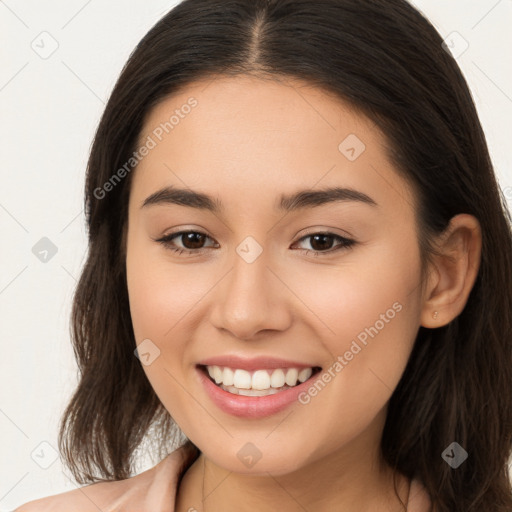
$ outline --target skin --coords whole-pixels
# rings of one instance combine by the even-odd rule
[[[456,217],[450,229],[456,230],[446,248],[463,252],[455,265],[444,262],[443,274],[433,271],[426,291],[420,288],[420,259],[414,211],[414,194],[387,159],[384,138],[373,124],[340,101],[301,82],[277,83],[246,77],[219,77],[211,83],[200,82],[158,104],[146,121],[141,141],[193,95],[199,105],[142,160],[133,178],[130,200],[126,263],[132,320],[137,343],[148,338],[160,348],[161,356],[143,369],[164,406],[203,454],[186,474],[178,492],[177,510],[202,509],[202,467],[206,461],[205,510],[347,510],[399,510],[390,479],[391,473],[379,460],[379,443],[386,415],[386,405],[405,368],[419,326],[440,327],[462,311],[475,278],[480,251],[478,222],[467,214]],[[195,365],[204,357],[232,353],[248,356],[270,354],[328,368],[336,355],[346,353],[354,337],[373,323],[397,301],[404,309],[307,405],[298,404],[267,418],[249,420],[234,417],[215,407],[196,378]],[[326,186],[348,186],[373,197],[377,207],[353,201],[330,203],[285,215],[274,208],[280,194]],[[157,205],[141,208],[143,200],[161,187],[171,185],[188,188],[218,197],[226,207],[221,216],[180,205]],[[201,255],[177,255],[154,240],[181,229],[199,230],[211,237]],[[358,241],[354,246],[316,257],[296,248],[317,248],[303,235],[327,230]],[[264,252],[250,265],[234,251],[248,235],[257,240]],[[367,147],[352,163],[337,148],[348,134],[355,134]],[[253,443],[263,455],[251,469],[244,466],[236,454],[247,441]],[[407,486],[402,482],[401,495],[405,501]],[[184,238],[177,238],[174,243],[183,248]],[[440,311],[436,322],[432,319],[432,311]]]
[[[419,327],[440,328],[462,312],[478,272],[482,235],[478,221],[468,214],[456,215],[438,242],[441,255],[436,257],[422,288],[414,192],[387,158],[385,138],[374,124],[339,99],[300,81],[277,82],[242,76],[197,82],[164,100],[149,113],[140,136],[141,142],[193,96],[199,104],[141,160],[132,178],[126,239],[126,265],[130,306],[136,343],[149,338],[161,355],[143,369],[158,396],[185,434],[203,452],[185,473],[177,492],[176,511],[189,511],[314,510],[401,511],[393,489],[392,472],[379,458],[379,445],[386,416],[388,402],[406,366]],[[397,302],[403,307],[307,406],[297,403],[270,417],[250,420],[228,415],[212,403],[196,376],[195,365],[203,358],[225,354],[247,356],[270,355],[328,368],[349,349],[356,336],[374,323]],[[354,201],[333,202],[284,214],[275,208],[279,195],[331,186],[350,187],[372,197],[377,207]],[[164,186],[189,188],[219,198],[225,210],[217,214],[183,205],[163,204],[141,207],[146,198]],[[184,230],[208,234],[198,255],[176,254],[156,239]],[[328,238],[326,250],[305,235],[327,231],[356,241],[353,246],[333,251],[340,241]],[[235,249],[249,235],[264,249],[258,258],[249,265]],[[367,148],[352,162],[337,147],[350,134],[355,134]],[[236,454],[249,441],[263,454],[251,469],[242,464]],[[409,482],[398,474],[400,499],[407,502]],[[173,239],[176,247],[195,247],[182,237]],[[323,251],[324,255],[307,254],[304,249]],[[203,470],[205,499],[203,506]]]

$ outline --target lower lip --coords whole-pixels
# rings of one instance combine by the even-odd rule
[[[237,395],[224,390],[211,381],[200,367],[196,368],[203,386],[211,399],[219,408],[225,412],[234,416],[248,418],[261,418],[275,414],[283,410],[298,400],[298,395],[310,387],[315,378],[320,372],[316,373],[306,381],[296,386],[272,395],[256,397]]]

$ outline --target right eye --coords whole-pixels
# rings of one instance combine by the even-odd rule
[[[179,254],[185,253],[190,254],[197,254],[203,252],[204,247],[202,246],[206,238],[212,240],[209,236],[202,232],[189,230],[190,231],[181,231],[169,234],[161,238],[156,240],[170,250]],[[175,239],[180,240],[183,247],[177,246],[174,241]]]

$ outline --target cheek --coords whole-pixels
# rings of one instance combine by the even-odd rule
[[[152,387],[162,403],[177,423],[186,425],[190,412],[191,401],[179,383],[183,381],[183,357],[187,344],[187,337],[181,332],[183,319],[205,292],[191,280],[178,265],[173,265],[165,261],[161,254],[157,257],[153,249],[135,242],[128,246],[126,265],[130,311],[136,343],[149,348],[152,360],[147,364],[143,364],[143,369]],[[152,344],[148,345],[146,340],[150,340]]]
[[[421,309],[420,292],[420,261],[418,249],[412,236],[410,242],[398,253],[393,243],[383,243],[378,247],[372,247],[346,258],[334,271],[332,266],[326,266],[297,282],[296,293],[307,305],[322,336],[320,340],[334,361],[340,356],[344,359],[343,380],[352,383],[343,389],[350,389],[353,396],[356,388],[369,390],[371,386],[384,387],[384,395],[395,387],[407,363],[418,328]]]
[[[311,428],[316,434],[304,439],[300,429],[289,429],[291,433],[282,428],[287,443],[292,441],[292,436],[297,432],[295,443],[300,444],[302,453],[314,460],[348,444],[371,426],[382,425],[385,419],[385,408],[405,369],[418,328],[418,313],[420,302],[412,291],[417,284],[412,271],[408,276],[388,260],[382,259],[379,272],[369,267],[373,272],[348,272],[346,268],[335,286],[332,279],[314,280],[310,289],[316,291],[307,295],[309,307],[319,313],[322,321],[316,320],[318,341],[332,356],[332,360],[326,362],[319,381],[313,383],[299,399],[295,421],[306,425],[311,421]],[[412,261],[410,269],[415,270]]]
[[[419,253],[413,242],[398,253],[394,244],[382,242],[371,247],[366,247],[347,255],[334,265],[318,265],[314,272],[303,272],[300,279],[290,274],[287,279],[294,284],[294,291],[298,297],[307,307],[319,326],[323,326],[321,332],[325,335],[324,339],[332,348],[331,352],[343,349],[347,342],[375,324],[380,332],[388,330],[391,324],[404,327],[404,317],[409,318],[414,317],[412,324],[416,324],[420,278]]]
[[[136,242],[130,246],[127,256],[127,282],[132,322],[137,343],[143,339],[148,338],[158,340],[168,339],[182,318],[184,318],[205,295],[205,283],[198,279],[194,279],[192,274],[181,266],[168,261],[162,253],[162,249],[144,247]]]

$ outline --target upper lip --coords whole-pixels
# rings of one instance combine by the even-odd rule
[[[261,356],[249,358],[246,358],[234,355],[225,355],[223,356],[216,356],[205,359],[199,362],[198,365],[211,366],[227,367],[235,369],[243,369],[249,371],[261,369],[295,368],[315,368],[316,365],[267,356]]]

